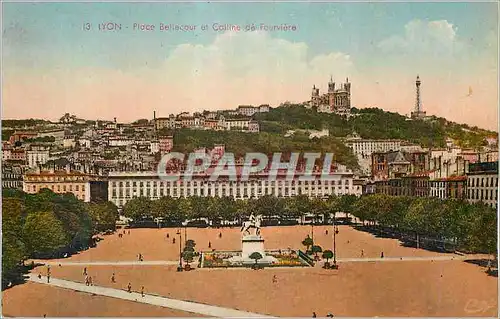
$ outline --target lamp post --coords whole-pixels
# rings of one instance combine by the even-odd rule
[[[314,247],[314,215],[313,218],[311,222],[311,236],[313,244]]]
[[[333,260],[333,269],[338,269],[337,263],[336,260],[336,235],[338,232],[338,227],[335,222],[336,222],[336,213],[334,213],[333,224],[333,249],[334,253]]]
[[[181,229],[178,229],[177,233],[179,236],[179,266],[177,270],[179,272],[181,272],[183,268],[182,267],[182,234]]]

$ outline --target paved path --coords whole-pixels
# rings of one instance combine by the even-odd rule
[[[387,262],[410,261],[437,261],[460,260],[464,260],[468,258],[465,256],[453,255],[451,256],[440,256],[418,257],[395,257],[373,258],[341,258],[337,259],[337,262]]]
[[[54,261],[36,260],[35,263],[41,263],[47,265],[54,265],[75,266],[91,265],[102,266],[112,265],[117,266],[143,266],[166,265],[178,265],[180,261],[168,261],[164,260],[146,261]]]
[[[76,266],[90,265],[101,266],[143,266],[166,265],[178,265],[180,261],[155,260],[157,261],[59,261],[51,261],[38,260],[34,261],[47,265]],[[417,257],[396,257],[374,258],[370,258],[366,257],[362,258],[338,258],[337,263],[354,262],[387,262],[410,261],[436,261],[459,260],[463,260],[467,259],[467,256],[453,255],[448,256],[439,256]],[[298,267],[290,267],[294,269]]]
[[[35,274],[29,274],[29,281],[37,283],[44,284],[97,295],[105,296],[142,303],[164,307],[202,315],[215,317],[246,318],[250,317],[259,318],[275,318],[270,316],[221,307],[186,301],[168,298],[160,296],[148,294],[142,297],[140,293],[133,292],[129,293],[123,290],[98,286],[87,286],[81,283],[54,278],[50,278],[50,283],[47,283],[47,276],[42,276],[40,280]]]

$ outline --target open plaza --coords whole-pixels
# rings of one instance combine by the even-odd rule
[[[3,292],[3,316],[43,317],[60,316],[98,316],[219,317],[286,316],[309,317],[315,312],[319,318],[330,313],[337,317],[348,316],[473,316],[496,317],[498,312],[497,293],[497,277],[485,274],[485,268],[469,261],[487,256],[467,256],[450,253],[442,253],[402,246],[397,239],[381,238],[350,226],[339,226],[336,243],[338,269],[323,269],[321,260],[313,267],[267,267],[256,271],[249,268],[198,268],[198,258],[191,264],[194,270],[178,272],[180,236],[195,240],[197,252],[222,251],[239,251],[242,245],[240,228],[180,228],[140,229],[129,229],[104,236],[97,246],[68,258],[36,261],[43,264],[32,270],[27,283],[15,286]],[[282,226],[261,228],[266,250],[305,250],[302,242],[307,235],[313,236],[315,244],[333,251],[332,226]],[[92,278],[92,285],[85,285],[85,273]],[[50,267],[50,281],[46,276]]]

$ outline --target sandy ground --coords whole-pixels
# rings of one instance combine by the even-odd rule
[[[177,229],[130,229],[130,235],[126,234],[120,239],[117,234],[104,236],[105,240],[98,243],[98,247],[87,250],[64,260],[69,261],[130,261],[137,260],[139,252],[143,255],[145,260],[177,260],[179,255],[179,236],[175,234]],[[381,238],[377,238],[370,233],[358,231],[348,226],[340,226],[337,238],[337,253],[339,258],[348,258],[359,257],[363,249],[365,257],[379,257],[383,250],[385,257],[418,256],[435,256],[443,254],[417,249],[402,247],[397,240]],[[196,240],[196,250],[212,250],[208,248],[209,242],[214,250],[241,250],[241,234],[239,228],[210,229],[206,228],[187,228],[188,239]],[[311,233],[311,226],[290,226],[288,227],[266,227],[262,229],[262,235],[265,240],[265,249],[284,249],[288,248],[305,250],[301,243],[306,236]],[[324,249],[333,250],[332,226],[314,226],[314,241]],[[184,241],[185,230],[182,229],[182,236]],[[175,245],[172,240],[175,235],[176,241]],[[218,237],[222,231],[222,238]],[[328,229],[328,235],[324,232]],[[169,238],[165,238],[168,232]]]
[[[95,285],[124,289],[130,281],[133,291],[144,285],[146,291],[177,299],[200,302],[242,310],[278,316],[296,316],[309,317],[313,311],[325,315],[329,312],[341,316],[497,316],[497,278],[488,276],[478,266],[459,261],[417,261],[413,262],[385,262],[343,263],[338,271],[317,268],[285,269],[268,269],[256,271],[248,269],[200,269],[189,272],[177,273],[174,266],[97,266],[87,267],[89,274],[93,276]],[[85,282],[82,273],[84,267],[76,266],[52,267],[53,277]],[[110,282],[111,273],[115,271],[117,283]],[[38,271],[44,274],[46,268],[40,267]],[[277,275],[277,283],[272,282],[273,275]]]
[[[280,268],[255,271],[248,269],[199,269],[189,272],[176,273],[175,266],[87,266],[88,273],[93,276],[94,284],[122,289],[130,282],[134,291],[144,285],[146,293],[154,293],[173,298],[210,304],[247,311],[278,316],[295,316],[310,317],[313,311],[322,317],[330,312],[337,316],[497,316],[497,278],[486,275],[481,267],[457,260],[450,261],[363,262],[357,263],[341,263],[339,271],[316,268]],[[113,261],[136,260],[138,252],[144,255],[145,260],[176,260],[178,255],[178,241],[172,245],[173,229],[133,229],[121,239],[116,234],[108,236],[94,248],[64,260],[79,261]],[[414,256],[440,256],[444,254],[402,247],[397,240],[376,238],[368,233],[357,231],[347,226],[341,226],[337,240],[338,258],[359,257],[362,248],[366,257],[379,257],[382,250],[387,257]],[[3,295],[10,303],[4,303],[5,314],[19,315],[16,304],[32,303],[39,313],[53,311],[56,303],[44,300],[48,294],[42,289],[58,289],[35,284],[26,284],[7,290]],[[188,229],[188,237],[197,241],[197,249],[206,250],[210,240],[213,248],[224,250],[240,250],[240,236],[239,229],[223,229],[222,238],[218,238],[219,229]],[[266,249],[293,248],[302,248],[301,241],[311,230],[311,226],[295,227],[263,227]],[[107,315],[109,310],[90,304],[106,297],[91,297],[87,295],[88,300],[65,302],[63,308],[74,316]],[[51,266],[53,277],[83,282],[83,266]],[[332,246],[332,227],[315,227],[315,240],[325,249]],[[109,315],[135,316],[134,309],[118,312]],[[67,297],[61,297],[60,301],[83,294],[66,290]],[[147,305],[136,305],[148,308],[146,315],[158,311],[156,307]],[[46,275],[46,267],[38,267],[35,271]],[[111,284],[110,276],[115,271],[117,283]],[[172,310],[167,310],[166,316],[175,316]],[[272,282],[273,275],[277,276],[277,283]],[[128,301],[114,300],[129,305]],[[166,240],[167,231],[171,237]]]
[[[101,296],[97,296],[56,287],[52,287],[47,285],[28,282],[28,283],[14,287],[3,293],[2,304],[3,316],[30,317],[41,317],[45,314],[48,317],[187,317],[194,316],[200,317],[200,315],[193,314],[181,311],[169,309],[161,307]]]

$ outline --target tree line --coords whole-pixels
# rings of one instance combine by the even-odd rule
[[[337,212],[348,213],[361,220],[364,228],[389,233],[399,238],[410,236],[416,239],[420,237],[443,243],[447,242],[457,249],[473,252],[495,253],[496,249],[496,229],[497,221],[496,211],[488,205],[481,203],[471,204],[465,201],[452,199],[446,200],[428,197],[389,196],[382,193],[358,197],[353,195],[331,196],[326,199],[308,197],[304,195],[286,198],[280,198],[268,195],[256,199],[236,200],[230,197],[202,197],[194,196],[183,198],[164,197],[153,201],[144,197],[135,198],[127,202],[123,209],[123,214],[135,221],[150,218],[161,218],[167,221],[182,222],[186,220],[207,219],[218,225],[223,220],[242,222],[252,213],[263,215],[265,218],[282,220],[299,218],[308,212],[314,219],[327,222],[332,215],[342,217]]]
[[[101,231],[114,230],[118,214],[117,206],[110,202],[97,204],[81,202],[72,193],[62,194],[56,194],[46,188],[36,194],[27,194],[21,191],[13,190],[4,190],[2,196],[2,286],[21,281],[24,269],[23,261],[29,258],[57,258],[72,254],[78,251],[86,249],[94,245],[93,236]]]

